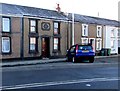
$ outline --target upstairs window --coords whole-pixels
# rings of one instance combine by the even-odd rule
[[[2,26],[3,30],[1,31],[6,32],[10,32],[10,18],[2,18],[2,22],[3,28]]]
[[[60,34],[60,23],[58,22],[54,22],[54,34],[56,35]]]
[[[30,20],[30,32],[33,33],[37,33],[37,27],[36,20]]]
[[[82,24],[82,35],[83,37],[87,37],[88,35],[88,25],[86,24]]]
[[[97,26],[97,37],[103,37],[101,36],[102,32],[102,27],[101,26]]]

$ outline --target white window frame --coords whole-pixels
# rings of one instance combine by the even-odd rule
[[[120,29],[118,29],[118,37],[120,37]]]
[[[102,46],[102,39],[96,39],[96,50],[101,50]]]
[[[115,30],[113,28],[111,31],[111,37],[115,37]]]
[[[36,38],[34,37],[30,37],[30,46],[29,44],[30,48],[30,51],[36,51]]]
[[[54,38],[53,49],[59,51],[60,49],[60,38]]]
[[[82,24],[82,34],[83,38],[84,36],[88,36],[88,25],[86,24]]]
[[[111,48],[115,48],[115,39],[111,39]]]
[[[60,30],[59,29],[59,22],[54,22],[54,34],[59,34]]]
[[[102,26],[97,26],[97,37],[103,37],[101,36],[102,34]]]
[[[10,45],[11,47],[10,42],[10,37],[2,37],[2,53],[10,53]],[[6,44],[6,42],[7,42],[7,43]]]
[[[36,33],[36,20],[30,20],[30,32]]]
[[[89,43],[88,38],[81,38],[82,45],[83,44],[88,44]]]
[[[91,39],[94,41],[94,44],[92,44],[93,50],[95,53],[95,38],[89,38],[89,44]]]
[[[2,20],[2,31],[5,32],[10,32],[10,18],[3,17]]]

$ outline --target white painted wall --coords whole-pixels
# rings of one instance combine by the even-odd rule
[[[110,48],[111,50],[111,54],[116,54],[117,53],[118,55],[118,39],[117,35],[118,31],[117,27],[111,26],[104,26],[103,30],[104,28],[103,33],[103,40],[104,38],[103,45],[104,43],[103,47],[106,48]],[[113,49],[111,46],[111,40],[115,40],[114,47]],[[111,37],[111,30],[114,30],[115,37]]]

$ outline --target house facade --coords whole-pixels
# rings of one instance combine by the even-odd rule
[[[120,55],[120,28],[118,28],[118,52]]]
[[[110,48],[111,50],[111,54],[118,54],[118,27],[112,26],[104,26],[104,46],[102,47],[106,48]]]
[[[90,43],[93,47],[93,49],[96,53],[97,56],[98,51],[99,53],[102,48],[107,48],[111,49],[111,54],[118,54],[118,36],[117,38],[118,30],[118,21],[117,21],[106,19],[95,17],[87,16],[76,14],[74,14],[74,27],[75,44],[88,44]],[[69,14],[69,19],[71,19],[72,22],[73,14]],[[71,30],[71,34],[72,32],[74,30]],[[71,38],[70,40],[72,40]]]
[[[51,10],[42,9],[38,8],[30,7],[15,5],[1,3],[0,5],[2,8],[0,12],[0,59],[13,59],[20,58],[18,59],[31,58],[46,58],[65,57],[67,49],[68,49],[72,46],[73,38],[73,30],[72,14],[65,15],[63,12]],[[119,44],[115,44],[118,43],[117,34],[118,22],[116,21],[105,19],[95,17],[87,16],[76,14],[74,14],[74,44],[88,44],[88,43],[92,45],[94,50],[96,53],[100,51],[102,47],[103,48],[111,48],[111,53],[118,53],[117,49]],[[112,32],[113,29],[114,31],[113,35],[109,33],[113,33]],[[109,44],[109,41],[111,41],[112,44]],[[110,34],[111,36],[107,35]],[[111,45],[114,44],[116,45]]]
[[[30,7],[15,5],[5,4],[1,4],[2,6],[2,14],[0,14],[1,17],[0,18],[1,23],[0,28],[1,49],[0,54],[2,59],[6,59],[23,58],[46,58],[59,57],[57,56],[61,57],[65,55],[67,48],[67,18],[63,15],[56,11],[41,9]]]

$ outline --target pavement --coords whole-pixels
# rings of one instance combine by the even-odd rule
[[[4,61],[0,63],[0,67],[10,67],[19,66],[32,65],[41,64],[52,63],[61,62],[65,62],[66,60],[66,58],[50,59],[46,58],[48,59],[44,59],[32,60],[21,60],[17,61],[19,60],[14,61],[10,61],[9,63],[9,61],[5,62]],[[105,58],[116,57],[120,56],[120,54],[116,55],[104,56],[95,56],[95,59],[101,58]]]

